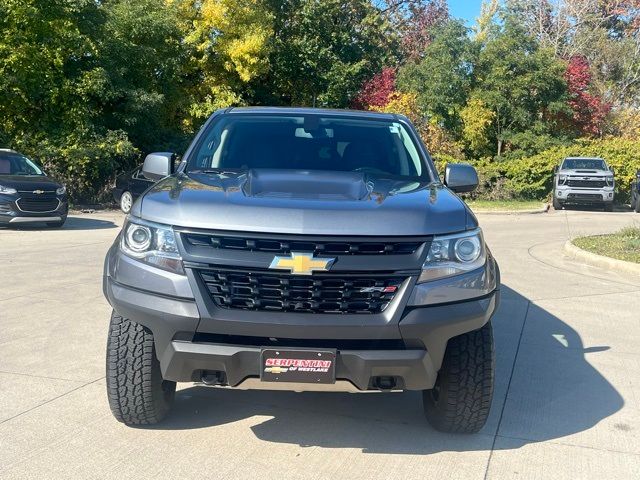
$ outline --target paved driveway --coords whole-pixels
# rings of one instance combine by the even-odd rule
[[[640,278],[627,277],[576,264],[562,257],[561,246],[569,235],[612,231],[640,220],[637,214],[568,211],[537,215],[481,215],[487,239],[502,268],[503,303],[494,320],[497,349],[497,389],[490,420],[480,435],[447,435],[434,432],[424,421],[418,392],[368,395],[226,391],[183,384],[179,390],[174,414],[160,427],[133,429],[117,423],[109,413],[104,386],[104,350],[110,309],[101,294],[101,262],[123,219],[118,213],[72,216],[63,230],[0,230],[0,478],[102,478],[256,478],[260,479],[493,478],[640,478]]]

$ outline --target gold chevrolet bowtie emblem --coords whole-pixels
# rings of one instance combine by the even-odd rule
[[[313,254],[297,252],[291,252],[291,256],[287,257],[275,256],[269,267],[271,269],[277,269],[290,270],[291,274],[304,275],[310,275],[315,271],[328,271],[331,267],[335,260],[335,258],[314,258]]]

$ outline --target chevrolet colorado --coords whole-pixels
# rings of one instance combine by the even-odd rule
[[[113,415],[124,424],[153,424],[163,419],[173,403],[177,382],[196,382],[221,388],[356,392],[404,390],[422,391],[426,420],[441,431],[476,432],[485,424],[492,400],[495,360],[491,318],[499,304],[499,270],[472,212],[454,192],[469,192],[477,186],[478,177],[471,165],[447,165],[443,181],[408,118],[392,114],[318,109],[250,107],[219,110],[203,126],[176,167],[173,153],[148,154],[142,169],[146,178],[160,180],[136,201],[106,259],[103,282],[105,296],[113,308],[106,351],[107,393]]]

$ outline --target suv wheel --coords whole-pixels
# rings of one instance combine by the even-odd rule
[[[170,410],[175,395],[176,383],[163,380],[161,375],[160,366],[155,353],[153,333],[141,325],[124,318],[112,312],[107,345],[106,366],[107,391],[110,408],[117,420],[128,425],[147,425],[154,424],[162,420]]]
[[[613,202],[606,202],[604,205],[604,211],[607,212],[613,212]]]
[[[493,393],[495,366],[495,356],[491,321],[480,329],[453,338],[449,340],[441,368],[434,389],[423,391],[423,402],[425,414],[430,424],[439,431],[462,433],[476,433],[484,426],[489,414]]]
[[[634,210],[636,213],[640,213],[640,193],[635,193],[635,205],[633,205]]]
[[[120,200],[120,207],[123,213],[128,214],[130,213],[132,205],[133,205],[133,199],[132,194],[128,191],[126,191],[122,193]]]

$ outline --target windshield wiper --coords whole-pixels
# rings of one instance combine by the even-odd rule
[[[235,169],[215,168],[208,168],[204,169],[196,169],[190,170],[186,173],[207,174],[216,174],[235,173],[239,173],[245,170],[241,169]]]

